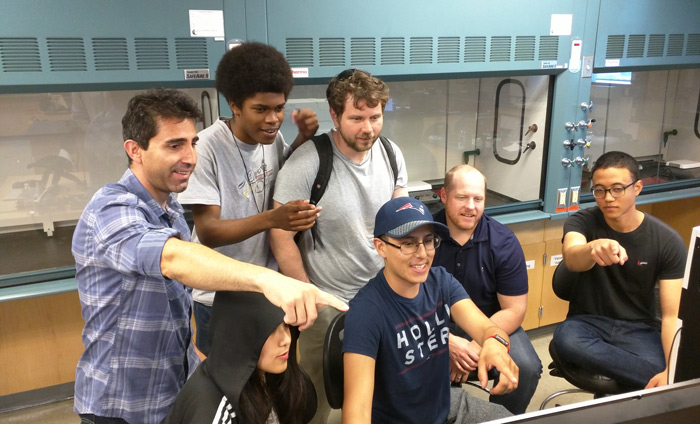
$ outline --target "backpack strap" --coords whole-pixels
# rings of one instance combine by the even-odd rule
[[[327,187],[333,167],[333,150],[330,137],[326,133],[322,133],[311,138],[316,148],[319,159],[319,166],[315,180],[311,189],[310,200],[310,204],[317,205],[324,193]],[[314,241],[314,250],[316,241],[315,232],[316,226],[311,227],[311,234]],[[296,232],[294,239],[297,245],[303,232]]]
[[[394,184],[395,186],[398,179],[398,169],[395,152],[388,139],[383,136],[379,136],[380,140],[387,154],[394,177]]]
[[[316,205],[322,197],[327,187],[333,167],[333,150],[330,139],[327,133],[323,133],[311,138],[315,145],[319,158],[319,168],[313,184],[310,199],[310,203]],[[394,177],[394,184],[396,184],[398,177],[398,167],[395,152],[389,140],[382,136],[378,137],[382,145],[387,154]]]
[[[324,194],[328,184],[333,167],[333,149],[331,143],[332,142],[326,133],[318,135],[311,138],[314,143],[319,157],[319,168],[311,190],[310,203],[316,205]]]

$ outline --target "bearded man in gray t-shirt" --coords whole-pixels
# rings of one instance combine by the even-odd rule
[[[408,179],[403,155],[395,143],[390,143],[396,158],[398,175],[394,176],[387,152],[381,142],[377,143],[383,124],[383,112],[389,98],[389,89],[383,81],[362,70],[350,69],[342,72],[332,79],[326,91],[330,112],[335,128],[328,133],[333,151],[333,167],[327,187],[317,206],[323,208],[312,232],[307,230],[296,245],[294,238],[296,231],[270,230],[271,246],[282,273],[297,279],[309,282],[347,301],[379,271],[384,264],[373,247],[374,217],[381,206],[392,198],[407,195],[406,185]],[[308,199],[319,168],[319,157],[314,143],[306,143],[291,156],[278,175],[273,198],[275,209],[294,199]],[[313,423],[326,423],[330,410],[325,394],[322,371],[322,358],[323,338],[330,322],[336,314],[329,307],[320,311],[315,325],[303,332],[300,338],[300,363],[314,383],[318,398],[318,409]]]

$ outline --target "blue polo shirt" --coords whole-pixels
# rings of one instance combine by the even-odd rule
[[[497,294],[509,296],[518,296],[528,293],[528,280],[524,254],[517,238],[509,228],[484,214],[477,226],[471,239],[463,246],[450,237],[443,240],[435,255],[433,266],[442,266],[449,272],[463,285],[470,297],[488,318],[500,310]],[[446,218],[444,208],[433,217],[435,221],[446,224]]]

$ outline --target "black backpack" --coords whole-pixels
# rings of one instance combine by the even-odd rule
[[[324,133],[311,138],[315,145],[319,158],[319,168],[311,191],[310,202],[315,205],[319,202],[325,192],[326,188],[328,184],[333,167],[333,149],[331,144],[331,140],[327,133]],[[379,139],[383,146],[387,154],[394,177],[394,183],[395,185],[398,177],[398,171],[395,153],[393,148],[388,140],[384,137],[380,135]]]

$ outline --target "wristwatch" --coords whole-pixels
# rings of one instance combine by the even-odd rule
[[[507,348],[507,352],[509,353],[510,349],[510,345],[508,341],[507,341],[502,337],[498,334],[494,334],[494,335],[489,336],[485,339],[493,338],[502,344]]]

